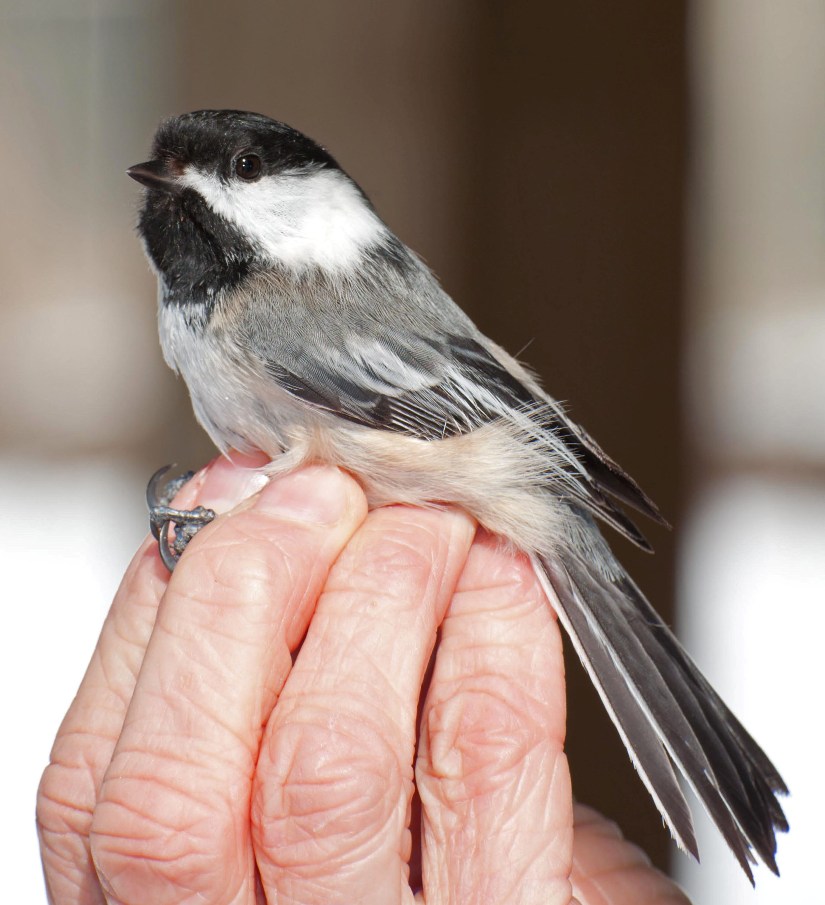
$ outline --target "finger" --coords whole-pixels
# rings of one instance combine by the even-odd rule
[[[104,890],[114,902],[163,904],[183,901],[249,903],[255,902],[254,864],[249,836],[249,795],[262,729],[291,665],[291,650],[298,645],[330,567],[366,513],[365,497],[353,480],[334,468],[311,467],[271,482],[258,496],[208,526],[195,537],[174,573],[162,601],[123,728],[102,786],[92,825],[91,847]]]
[[[575,895],[580,905],[691,905],[686,896],[672,881],[652,866],[648,858],[640,849],[623,838],[617,826],[591,809],[577,804],[575,808],[575,833],[574,837],[572,882]]]
[[[37,818],[45,880],[53,901],[68,905],[89,905],[103,901],[89,853],[88,835],[97,794],[118,737],[156,616],[158,603],[167,585],[169,575],[159,558],[154,540],[147,538],[136,553],[116,594],[80,688],[61,725],[38,790]],[[259,476],[248,467],[240,468],[221,458],[200,472],[183,488],[176,501],[182,507],[202,503],[223,512],[260,487]],[[242,460],[247,467],[263,463],[249,456]]]
[[[572,855],[572,802],[569,772],[563,749],[565,722],[565,692],[561,640],[556,621],[525,557],[511,554],[495,539],[481,534],[473,547],[443,625],[432,681],[424,709],[416,777],[423,808],[423,864],[424,900],[430,905],[471,902],[568,905],[571,897],[569,874]]]
[[[268,900],[284,905],[339,902],[387,905],[412,898],[406,879],[410,844],[408,828],[417,701],[436,631],[462,569],[476,525],[463,513],[392,506],[372,512],[331,573],[305,641],[265,735],[258,766],[252,816],[257,859]]]

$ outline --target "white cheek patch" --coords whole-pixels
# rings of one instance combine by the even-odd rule
[[[387,233],[386,227],[370,209],[351,181],[339,171],[325,169],[305,174],[286,172],[249,183],[234,179],[227,183],[212,175],[188,167],[180,179],[183,184],[196,190],[214,212],[232,222],[274,262],[300,269],[315,266],[330,270],[345,269],[357,264],[365,248],[381,240]]]

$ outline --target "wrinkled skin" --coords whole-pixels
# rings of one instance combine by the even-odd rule
[[[198,475],[179,495],[177,505],[205,504],[225,513],[195,538],[172,576],[167,573],[150,538],[142,545],[122,581],[79,692],[59,731],[38,795],[38,824],[49,899],[57,905],[219,903],[246,905],[301,903],[540,903],[546,905],[686,905],[685,897],[603,818],[573,803],[563,746],[565,707],[561,642],[556,622],[524,559],[506,552],[461,512],[392,507],[370,512],[355,481],[335,469],[312,467],[273,481],[261,491],[257,473],[220,459]],[[440,628],[441,632],[431,677],[426,670]]]

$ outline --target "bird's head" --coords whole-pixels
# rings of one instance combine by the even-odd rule
[[[148,255],[170,296],[195,302],[238,284],[251,272],[272,268],[298,272],[315,269],[333,272],[355,268],[366,253],[385,242],[389,233],[364,194],[324,148],[292,127],[258,114],[228,110],[201,110],[163,121],[155,136],[151,159],[126,171],[147,189],[138,225]]]

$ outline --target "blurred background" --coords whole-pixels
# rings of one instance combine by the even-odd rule
[[[145,158],[159,118],[203,106],[251,109],[285,120],[324,143],[362,186],[400,237],[420,252],[485,332],[538,368],[547,386],[656,499],[676,530],[649,532],[658,554],[647,558],[617,539],[616,549],[660,611],[677,624],[695,658],[780,767],[794,794],[786,808],[794,831],[780,842],[781,882],[762,869],[754,893],[711,828],[700,818],[701,869],[676,853],[574,656],[569,659],[571,760],[576,796],[606,812],[665,869],[670,865],[699,905],[825,901],[814,882],[825,792],[817,771],[825,568],[825,4],[758,0],[551,4],[533,0],[350,0],[153,2],[149,0],[0,0],[0,506],[0,559],[5,587],[0,655],[4,721],[2,849],[9,857],[3,897],[18,903],[43,903],[33,819],[34,794],[54,733],[82,675],[113,591],[146,526],[143,493],[149,475],[168,460],[196,468],[214,452],[193,420],[184,388],[162,363],[155,333],[155,287],[133,230],[140,193],[123,170]]]

